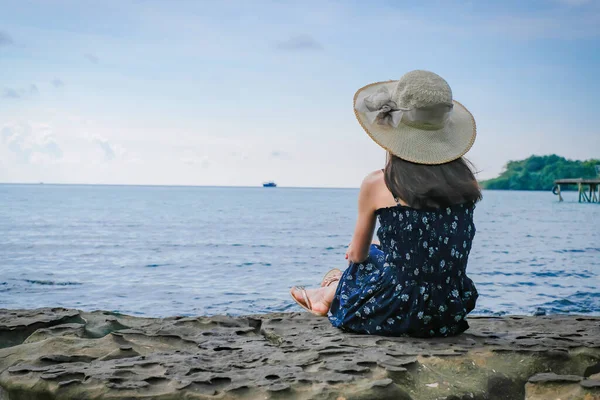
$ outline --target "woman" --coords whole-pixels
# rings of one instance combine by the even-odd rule
[[[368,174],[361,185],[358,203],[358,218],[354,234],[346,255],[350,265],[344,272],[334,269],[326,275],[319,289],[292,288],[291,295],[298,304],[314,314],[324,316],[328,314],[332,325],[353,332],[384,335],[409,335],[421,337],[448,336],[458,334],[469,328],[465,318],[474,307],[478,296],[475,286],[465,273],[474,233],[473,214],[475,203],[481,199],[480,189],[469,165],[462,157],[472,146],[476,135],[475,121],[467,109],[452,99],[451,89],[444,79],[429,71],[413,71],[406,74],[398,81],[379,82],[361,88],[354,97],[355,115],[363,128],[375,142],[389,152],[385,169]],[[378,216],[381,225],[377,232],[381,244],[371,243]]]

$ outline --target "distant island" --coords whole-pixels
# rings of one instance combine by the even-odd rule
[[[599,177],[595,166],[600,166],[600,160],[596,159],[592,159],[583,161],[577,160],[567,160],[566,158],[553,154],[545,156],[537,156],[533,155],[526,159],[517,161],[510,161],[506,164],[505,169],[497,178],[481,181],[480,184],[484,189],[501,190],[552,190],[554,184],[554,180],[566,178],[582,178],[587,179]]]

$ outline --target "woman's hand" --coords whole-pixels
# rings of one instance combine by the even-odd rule
[[[349,243],[345,255],[345,259],[348,260],[349,265],[351,262],[352,264],[352,260],[349,259],[349,255],[351,252],[352,247],[352,243]],[[373,245],[380,246],[380,241],[376,239],[373,239],[371,243]]]
[[[349,253],[350,255],[352,243],[350,242],[348,245],[347,250],[345,255],[345,259],[348,260],[349,265],[351,262],[349,258]]]

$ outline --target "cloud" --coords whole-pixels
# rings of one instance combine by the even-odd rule
[[[13,135],[12,130],[12,129],[7,126],[6,126],[1,130],[0,131],[0,135],[2,138],[3,143],[7,143],[9,138]]]
[[[39,94],[39,90],[36,84],[31,84],[29,87],[16,89],[7,87],[3,89],[1,97],[11,99],[17,99],[24,98],[30,96],[34,96]]]
[[[96,137],[95,142],[99,145],[103,152],[105,161],[110,161],[116,158],[116,153],[112,146],[107,140],[101,138],[97,138]]]
[[[93,54],[89,53],[87,53],[83,56],[92,63],[94,64],[98,64],[99,62],[99,58]]]
[[[210,165],[209,159],[205,157],[200,160],[193,160],[195,161],[190,164],[194,165],[198,165],[202,168],[205,169],[209,167]]]
[[[11,36],[6,33],[7,32],[0,31],[0,47],[4,46],[8,46],[13,44],[14,42]]]
[[[298,51],[317,50],[321,50],[324,48],[320,43],[310,36],[306,35],[301,35],[297,36],[293,36],[286,40],[278,42],[275,47],[277,50],[284,51]]]
[[[10,88],[4,88],[2,95],[3,98],[17,99],[21,97],[21,96],[17,90]]]
[[[51,81],[53,82],[51,82],[54,87],[59,88],[63,87],[66,84],[61,80],[62,79],[56,78]]]
[[[62,158],[63,152],[56,140],[51,128],[46,125],[32,125],[28,123],[23,123],[16,125],[5,125],[0,131],[2,142],[20,161],[28,163],[40,163],[58,160]]]
[[[186,151],[185,153],[184,151],[184,156],[181,160],[184,164],[193,165],[197,165],[204,169],[208,168],[210,166],[210,162],[208,157],[199,155],[191,151]]]
[[[291,158],[290,157],[289,153],[277,150],[275,150],[270,153],[271,158],[287,159]]]

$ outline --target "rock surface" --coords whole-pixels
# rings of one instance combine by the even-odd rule
[[[54,308],[34,310],[0,310],[0,400],[43,399],[277,399],[461,399],[562,399],[600,399],[600,318],[579,316],[497,317],[473,317],[469,319],[471,330],[457,337],[440,339],[391,338],[344,333],[330,326],[327,320],[304,313],[274,314],[243,317],[175,317],[162,319],[140,318],[106,312],[91,312]]]

